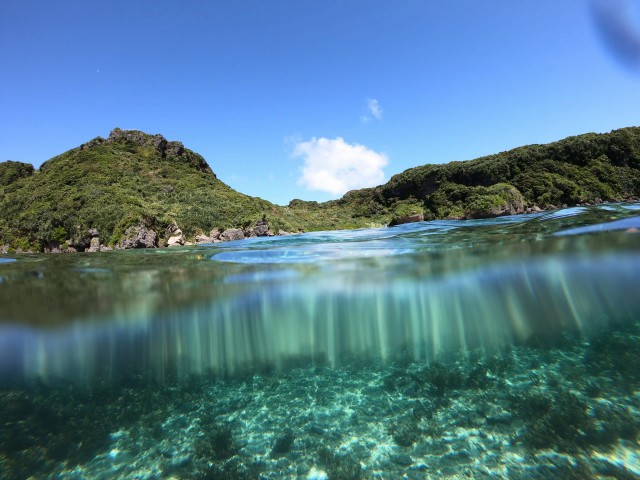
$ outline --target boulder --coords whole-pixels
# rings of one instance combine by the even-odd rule
[[[389,224],[389,226],[392,226],[416,222],[420,222],[424,221],[424,213],[419,213],[413,215],[393,218]]]
[[[92,237],[90,241],[90,243],[89,248],[85,251],[90,252],[97,252],[101,250],[101,248],[100,241],[98,237]]]
[[[256,225],[252,228],[248,228],[244,230],[245,238],[256,237],[273,236],[276,234],[270,230],[268,224],[266,220],[263,219],[256,222]]]
[[[196,235],[195,240],[196,240],[196,244],[203,244],[212,243],[213,241],[211,238],[205,235]]]
[[[169,237],[167,241],[167,246],[170,247],[181,246],[185,244],[184,238],[181,231],[179,229],[178,231],[179,233],[175,235]]]
[[[168,247],[182,246],[185,242],[182,230],[178,226],[174,221],[167,229],[167,233],[168,237],[167,244]]]
[[[264,236],[271,236],[274,234],[273,233],[269,231],[269,227],[266,221],[267,220],[259,220],[256,224],[256,225],[253,229],[253,231],[254,235],[259,237]]]
[[[231,228],[224,231],[220,234],[220,241],[231,241],[240,240],[245,238],[244,232],[240,229],[235,228]]]
[[[46,244],[43,249],[44,253],[74,253],[78,251],[77,249],[72,246],[66,241],[61,244],[59,242],[51,241]]]
[[[141,224],[142,225],[132,226],[125,231],[125,239],[121,241],[120,247],[123,249],[142,248],[156,248],[158,240],[156,232]]]

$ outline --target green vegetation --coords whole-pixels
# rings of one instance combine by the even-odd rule
[[[89,229],[97,229],[104,244],[117,245],[128,227],[139,224],[152,228],[162,236],[174,220],[188,238],[215,228],[246,227],[265,217],[273,230],[297,231],[301,226],[289,222],[284,209],[263,200],[238,193],[216,178],[200,155],[183,148],[170,148],[175,142],[166,142],[170,147],[157,146],[158,137],[140,133],[132,139],[126,137],[127,132],[117,131],[122,136],[112,134],[107,140],[99,138],[44,162],[39,172],[28,176],[29,169],[15,162],[0,163],[0,245],[8,244],[14,249],[41,250],[50,243],[61,244],[66,241],[69,245],[81,248],[89,243]]]
[[[127,228],[141,224],[156,231],[163,240],[168,226],[175,222],[189,240],[214,228],[249,227],[264,217],[273,231],[303,231],[360,228],[390,224],[392,219],[422,214],[426,220],[445,218],[481,218],[525,212],[531,209],[619,200],[640,195],[640,127],[629,127],[606,134],[587,134],[544,145],[532,145],[469,161],[416,167],[394,176],[385,185],[348,192],[340,199],[322,203],[294,200],[284,208],[261,199],[241,194],[217,179],[203,158],[176,142],[167,142],[162,136],[115,129],[108,139],[98,138],[49,160],[36,172],[31,165],[15,162],[0,163],[0,246],[7,245],[16,250],[42,250],[49,245],[71,246],[82,250],[90,243],[89,229],[97,229],[102,243],[116,246],[124,238]]]
[[[34,174],[34,168],[32,165],[13,161],[8,161],[0,163],[0,187],[5,187],[19,179],[22,178],[28,177]]]
[[[452,219],[481,218],[526,212],[536,207],[544,209],[577,204],[619,200],[640,196],[640,127],[629,127],[606,134],[585,134],[545,145],[530,145],[474,160],[437,165],[429,164],[407,170],[394,176],[382,186],[349,192],[341,199],[321,204],[296,200],[290,203],[291,210],[303,220],[314,214],[316,228],[349,228],[388,224],[392,218],[423,213],[425,220],[448,218]]]

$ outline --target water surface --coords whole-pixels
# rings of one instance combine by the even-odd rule
[[[0,381],[5,423],[0,430],[0,477],[113,478],[341,478],[577,478],[632,478],[640,474],[638,459],[640,347],[637,324],[640,319],[640,220],[638,204],[613,204],[483,220],[422,222],[389,228],[302,234],[185,248],[67,255],[17,255],[0,257]]]

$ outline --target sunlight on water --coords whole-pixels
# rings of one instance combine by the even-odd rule
[[[639,317],[640,297],[635,292],[640,279],[638,236],[623,233],[639,224],[638,216],[611,220],[611,207],[599,209],[579,207],[548,214],[470,221],[441,221],[384,229],[314,233],[290,237],[257,239],[204,248],[144,253],[144,262],[138,266],[136,255],[72,256],[22,259],[4,267],[1,294],[0,372],[7,378],[73,379],[79,381],[136,374],[158,380],[190,378],[194,375],[230,376],[312,363],[337,366],[356,357],[386,359],[402,353],[415,360],[430,361],[468,350],[496,352],[541,333],[568,331],[587,336],[611,323]],[[614,217],[633,211],[617,206]],[[576,219],[593,224],[572,229]],[[610,231],[616,236],[583,236]],[[65,284],[73,297],[65,299]]]

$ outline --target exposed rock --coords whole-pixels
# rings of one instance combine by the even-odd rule
[[[8,253],[9,247],[9,245],[0,245],[0,254]]]
[[[94,228],[92,228],[88,230],[88,234],[90,238],[98,237],[99,235],[98,229]]]
[[[129,227],[125,232],[125,238],[120,245],[122,249],[143,248],[156,248],[158,239],[155,231],[143,225]]]
[[[245,238],[256,237],[270,236],[274,236],[276,234],[270,230],[268,224],[266,220],[262,219],[262,220],[257,221],[255,227],[245,229],[244,232]]]
[[[183,246],[185,243],[182,234],[170,237],[167,241],[167,246],[170,247]]]
[[[150,147],[155,149],[161,158],[165,159],[176,159],[182,162],[188,163],[199,170],[215,175],[211,170],[204,158],[194,152],[187,150],[181,142],[175,141],[169,141],[160,134],[151,135],[137,130],[123,130],[115,127],[110,133],[109,137],[105,140],[99,137],[93,140],[86,145],[82,145],[80,149],[86,148],[95,144],[125,142],[145,147]]]
[[[203,244],[212,243],[213,241],[211,238],[205,235],[196,235],[195,240],[196,238],[196,244]]]
[[[393,218],[389,224],[389,226],[393,226],[403,224],[416,222],[420,222],[424,221],[424,214],[422,213],[413,215]]]
[[[220,234],[220,241],[231,241],[240,240],[245,238],[244,232],[241,229],[234,228],[226,230]]]
[[[253,232],[256,236],[260,237],[261,236],[273,236],[273,231],[272,233],[269,229],[268,223],[264,220],[259,220],[253,230]]]
[[[184,152],[184,145],[180,142],[175,141],[169,142],[161,134],[150,135],[138,130],[122,130],[116,127],[110,134],[106,141],[108,143],[112,143],[120,141],[124,141],[143,146],[152,146],[160,153],[163,158],[168,155],[173,156],[181,156]]]
[[[46,244],[43,249],[44,253],[74,253],[79,250],[65,242],[61,244],[59,242],[51,241]]]
[[[167,241],[167,246],[170,247],[181,246],[185,244],[185,242],[182,231],[174,221],[167,229],[167,233],[170,235]]]
[[[101,250],[100,239],[96,236],[95,236],[91,238],[89,247],[86,251],[91,253],[93,252],[97,252]]]
[[[44,247],[44,253],[62,253],[60,249],[60,244],[57,242],[48,242]]]

